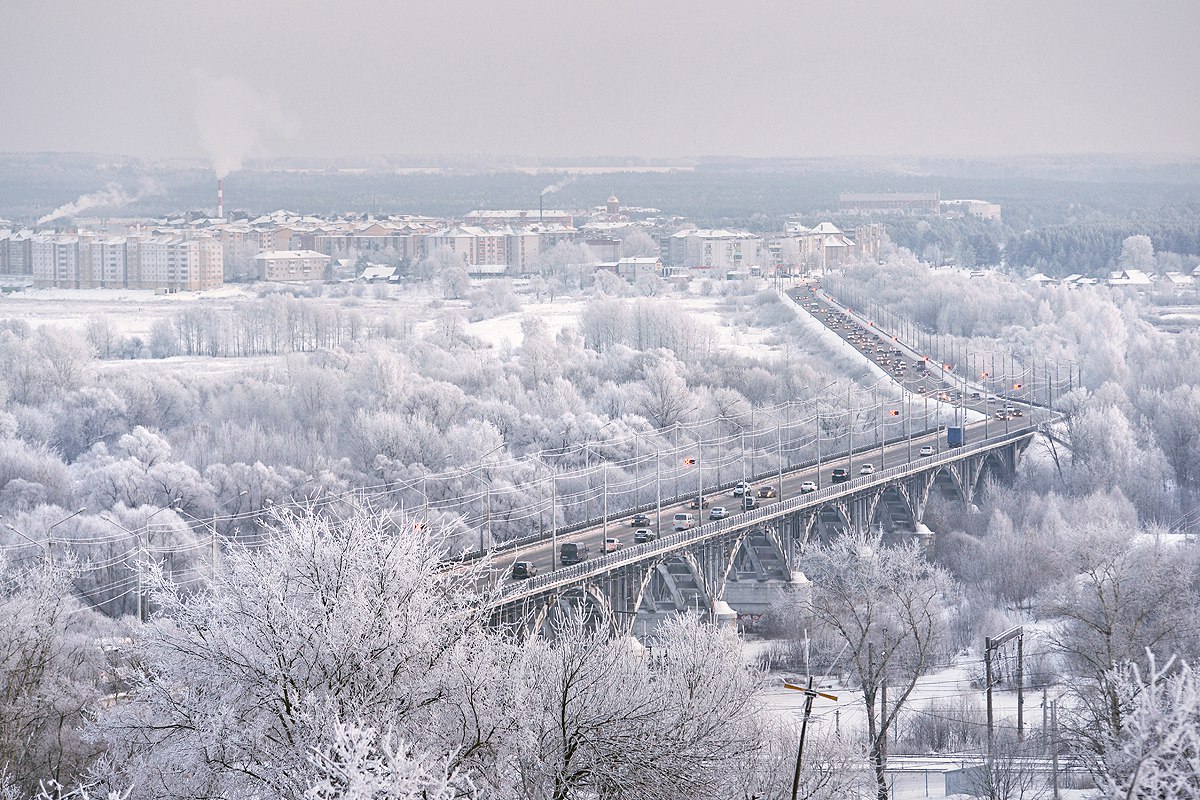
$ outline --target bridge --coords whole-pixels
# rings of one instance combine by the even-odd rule
[[[1030,425],[974,443],[906,461],[903,456],[913,442],[896,442],[889,446],[896,465],[840,483],[824,482],[824,488],[805,492],[796,490],[802,482],[819,480],[834,464],[816,465],[791,472],[782,488],[794,490],[777,502],[607,553],[567,566],[558,565],[552,542],[541,541],[505,554],[532,563],[549,563],[549,570],[528,579],[503,583],[494,597],[493,622],[534,635],[562,614],[577,613],[620,634],[632,631],[638,615],[694,609],[716,617],[722,600],[742,614],[762,613],[781,587],[796,580],[799,560],[806,543],[846,531],[878,528],[911,532],[919,529],[934,492],[962,503],[976,502],[987,478],[1011,482],[1019,457],[1038,431]],[[577,532],[563,541],[596,541],[596,530]]]
[[[490,555],[500,567],[523,560],[542,573],[517,581],[506,571],[499,575],[491,607],[495,624],[535,635],[561,615],[578,614],[617,633],[630,633],[637,619],[690,610],[716,618],[731,614],[753,615],[765,612],[783,587],[800,579],[799,560],[807,544],[849,531],[878,530],[901,538],[929,530],[923,522],[933,496],[962,504],[976,503],[988,478],[1011,483],[1021,455],[1045,422],[1055,420],[1053,383],[1040,396],[1033,380],[1037,370],[1007,375],[997,384],[993,375],[979,382],[923,355],[878,325],[816,290],[799,288],[787,294],[799,312],[806,313],[844,340],[904,392],[955,400],[955,418],[963,424],[965,446],[948,448],[940,427],[858,449],[772,475],[765,505],[670,533],[656,527],[652,539],[628,546],[612,540],[608,522],[532,538]],[[742,508],[741,498],[720,499],[730,486],[704,487],[690,504],[677,497],[654,509],[658,521],[693,511],[703,516],[705,499]],[[575,564],[561,565],[557,545],[568,542],[586,544],[600,554]],[[894,367],[896,357],[916,359],[911,377]],[[874,471],[870,458],[887,468]],[[994,412],[1005,421],[988,423]]]

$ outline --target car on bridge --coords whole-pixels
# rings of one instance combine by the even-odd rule
[[[758,501],[752,493],[747,493],[743,498],[742,506],[744,510],[751,510],[755,508],[759,505]]]
[[[923,457],[935,455],[935,450],[934,446],[930,445],[923,445],[919,451],[919,455]]]
[[[869,462],[862,464],[859,471],[859,475],[873,475],[875,472],[875,468],[873,464]]]
[[[694,526],[694,519],[692,515],[688,513],[676,513],[673,518],[673,527],[675,531],[681,531],[689,529]]]
[[[536,565],[530,562],[524,561],[517,561],[512,565],[510,574],[512,579],[517,580],[524,580],[536,576],[538,571]]]
[[[590,552],[587,544],[579,543],[569,542],[560,545],[560,563],[564,565],[568,565],[582,562],[586,560]]]
[[[802,494],[810,493],[818,491],[818,487],[814,481],[805,481],[800,484],[799,491]]]
[[[709,513],[709,519],[714,520],[723,519],[727,517],[728,513],[725,507],[721,506],[713,506]]]
[[[649,526],[652,524],[649,515],[642,513],[638,513],[633,516],[630,521],[630,526],[637,528],[644,528]]]
[[[762,485],[757,491],[757,496],[760,498],[774,498],[777,494],[775,487],[771,485]]]
[[[835,468],[832,473],[831,481],[834,483],[846,482],[850,480],[849,472],[847,468]]]
[[[623,547],[621,540],[615,537],[608,537],[604,539],[602,546],[602,553],[608,553],[615,552]]]
[[[706,508],[709,506],[709,502],[708,498],[696,497],[690,500],[687,507],[694,509]]]
[[[751,485],[745,481],[739,481],[733,488],[732,493],[735,497],[739,497],[752,489]]]
[[[645,528],[637,529],[633,534],[633,544],[642,544],[656,540],[657,536],[652,530]]]

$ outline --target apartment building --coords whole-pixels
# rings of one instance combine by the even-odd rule
[[[28,229],[0,231],[0,274],[11,275],[31,275],[31,256],[30,252],[31,240],[34,234]]]
[[[259,267],[259,279],[269,281],[302,281],[323,280],[326,275],[326,270],[331,260],[329,256],[309,249],[299,251],[277,251],[261,253],[256,256],[255,260]]]
[[[665,262],[670,266],[725,271],[737,271],[760,265],[762,257],[762,242],[760,238],[747,232],[718,229],[689,229],[677,232],[666,238],[664,245]]]

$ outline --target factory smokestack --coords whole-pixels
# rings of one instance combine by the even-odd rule
[[[217,210],[217,217],[224,219],[223,204],[223,183],[221,178],[218,178],[217,185],[217,199],[218,203]]]
[[[539,222],[540,224],[544,222],[544,195],[539,195]]]

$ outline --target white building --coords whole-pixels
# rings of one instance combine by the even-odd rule
[[[665,250],[666,260],[670,266],[694,269],[710,269],[724,272],[732,270],[747,270],[752,266],[759,266],[762,255],[762,242],[760,238],[747,232],[737,232],[720,229],[693,229],[680,231],[667,237]]]
[[[328,266],[331,260],[329,256],[310,250],[298,251],[275,251],[260,253],[254,258],[259,267],[259,276],[262,281],[300,281],[323,280]]]

